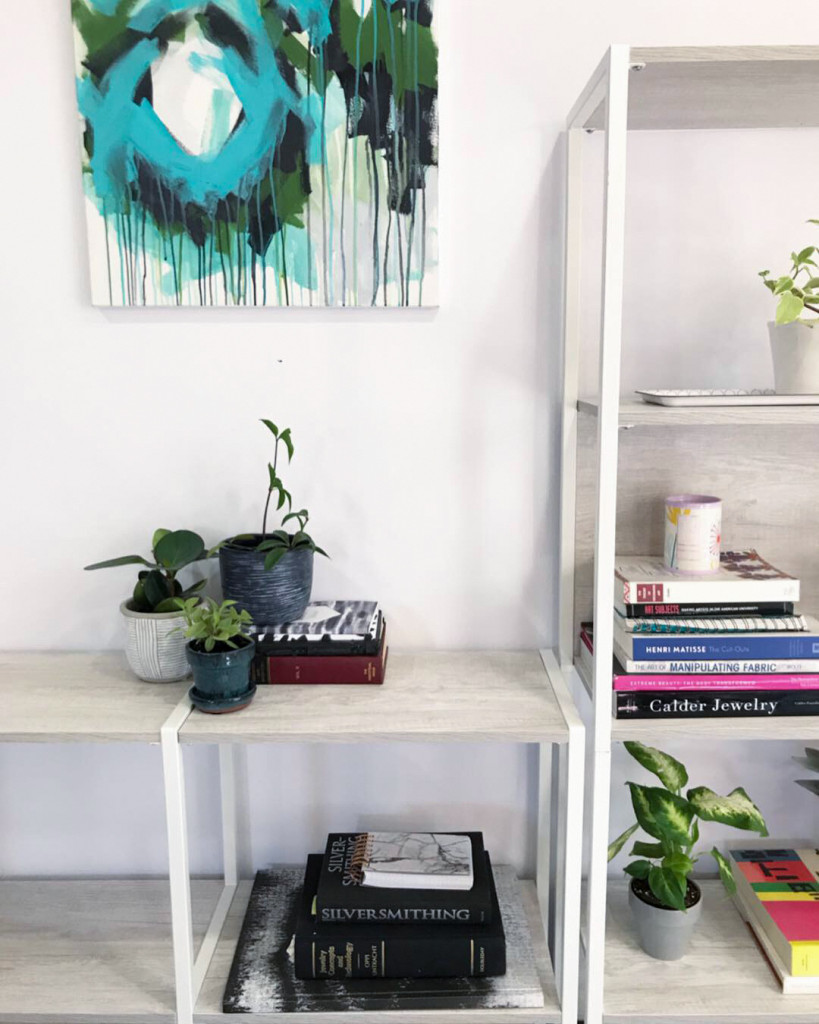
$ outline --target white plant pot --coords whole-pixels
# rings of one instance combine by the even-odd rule
[[[191,674],[186,655],[185,618],[177,612],[159,613],[143,613],[132,610],[126,601],[119,606],[127,628],[126,657],[131,670],[142,680],[150,682],[172,682],[181,680]]]
[[[775,391],[779,394],[819,394],[819,321],[813,321],[817,326],[797,321],[789,324],[768,323],[774,369]]]

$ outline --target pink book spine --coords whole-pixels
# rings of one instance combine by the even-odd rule
[[[819,690],[819,675],[784,675],[780,674],[762,675],[686,675],[664,674],[660,675],[614,675],[613,680],[614,691],[691,690],[757,690],[766,691],[789,690]]]

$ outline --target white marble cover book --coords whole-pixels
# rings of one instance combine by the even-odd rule
[[[472,844],[469,836],[460,834],[405,832],[374,832],[366,834],[366,843],[360,863],[361,884],[372,887],[385,888],[463,890],[471,889],[474,883],[472,856]]]

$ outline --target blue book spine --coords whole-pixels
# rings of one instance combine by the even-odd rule
[[[765,634],[753,635],[660,635],[632,636],[632,660],[664,661],[681,660],[729,660],[768,659],[785,660],[819,658],[819,636],[808,633],[796,633],[785,636]]]

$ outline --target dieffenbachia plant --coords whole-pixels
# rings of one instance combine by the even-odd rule
[[[814,772],[819,773],[819,749],[815,748],[805,748],[805,756],[793,758],[797,763]],[[816,795],[819,795],[819,780],[808,779],[806,780],[797,780],[797,784],[808,790]]]
[[[628,781],[636,822],[611,843],[608,854],[610,862],[641,827],[652,841],[635,841],[630,855],[636,858],[623,869],[631,877],[646,881],[653,894],[665,907],[684,912],[688,880],[698,859],[694,849],[699,840],[699,821],[712,821],[767,836],[767,828],[760,811],[741,787],[722,797],[704,786],[688,789],[683,797],[683,792],[689,781],[685,767],[670,755],[637,742],[625,742],[625,747],[636,761],[660,780],[663,786],[647,786]],[[729,861],[715,846],[710,852],[717,863],[722,880],[729,892],[736,891]]]
[[[815,260],[819,250],[816,246],[808,246],[798,252],[791,252],[792,265],[789,273],[778,278],[771,278],[769,270],[760,271],[759,275],[766,286],[778,300],[775,319],[777,324],[787,324],[800,319],[806,310],[819,314],[819,268]],[[818,225],[819,220],[812,219],[807,222]]]

